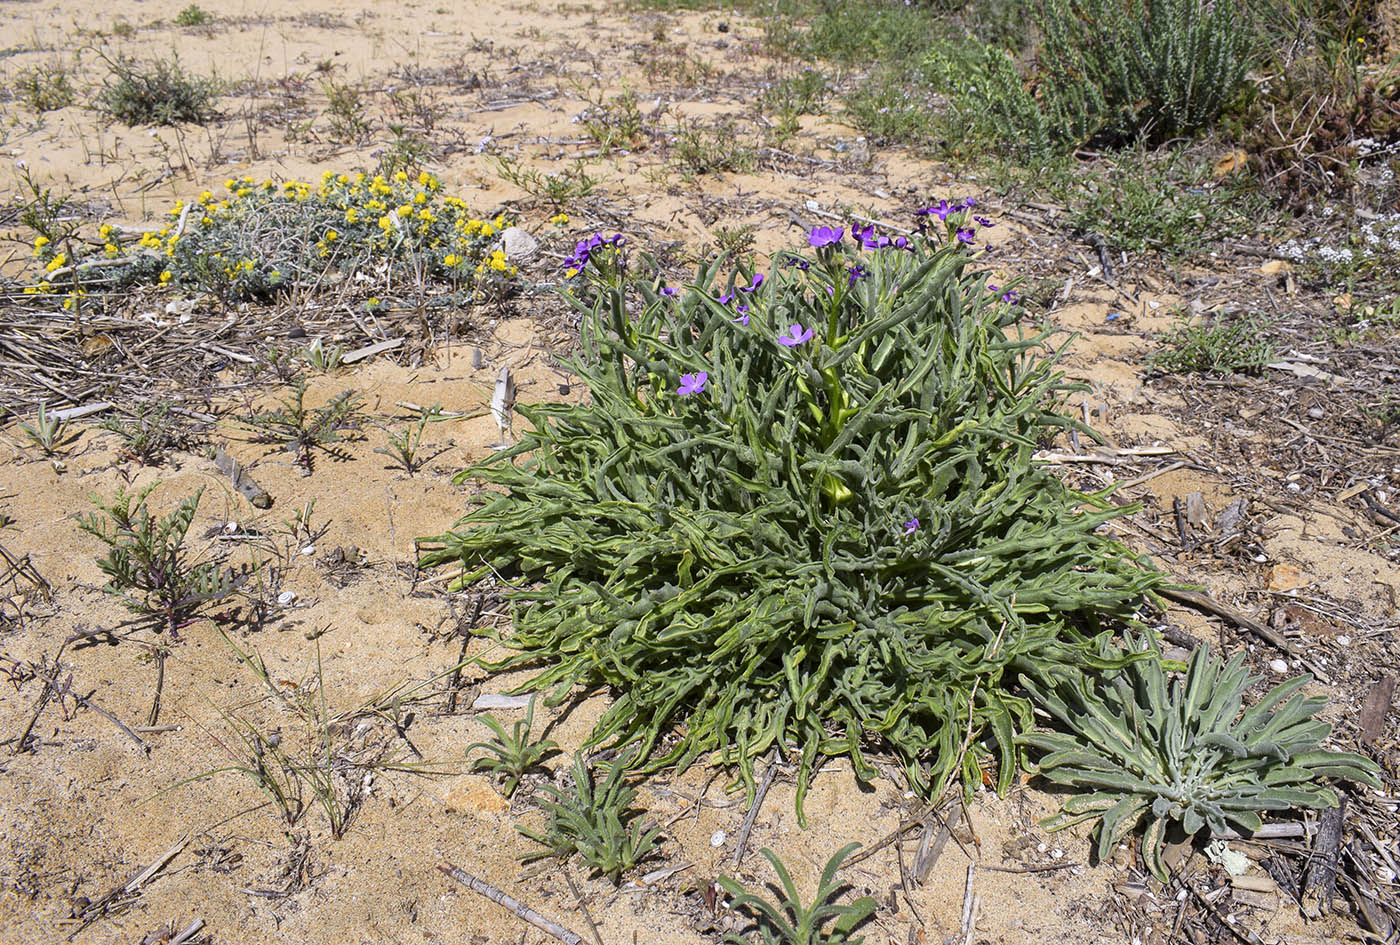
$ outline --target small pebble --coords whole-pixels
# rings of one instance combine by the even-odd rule
[[[1281,659],[1275,659],[1269,662],[1269,667],[1274,673],[1283,674],[1289,671],[1287,662]]]
[[[278,604],[285,607],[291,605],[296,599],[297,595],[292,591],[288,590],[280,593],[277,598]]]
[[[1336,637],[1336,642],[1341,646],[1349,646],[1352,641],[1350,637],[1346,635],[1340,635]]]
[[[724,830],[717,830],[711,835],[710,842],[712,846],[717,848],[722,846],[725,842],[726,838],[726,834]]]
[[[237,533],[240,529],[239,523],[235,521],[229,521],[224,525],[223,530],[226,535],[232,535]]]
[[[299,549],[302,556],[311,556],[315,554],[316,548],[314,544],[309,544]]]
[[[1037,852],[1044,854],[1049,848],[1047,843],[1042,842],[1037,845]]]
[[[1325,411],[1320,407],[1315,406],[1308,409],[1307,414],[1311,419],[1322,419],[1325,415]]]
[[[1301,491],[1301,485],[1297,482],[1289,482],[1286,486],[1287,490],[1293,493],[1297,493]]]
[[[1268,559],[1266,554],[1258,554],[1252,559],[1257,563],[1265,563]]]

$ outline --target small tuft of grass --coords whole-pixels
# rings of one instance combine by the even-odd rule
[[[753,170],[756,165],[756,151],[744,144],[739,130],[733,119],[725,119],[714,125],[706,126],[694,121],[682,121],[672,129],[675,137],[672,147],[677,166],[688,176],[724,172],[745,172]]]
[[[205,27],[213,24],[215,20],[214,15],[206,11],[196,4],[190,4],[181,10],[174,18],[173,22],[179,26],[189,28]]]
[[[40,114],[69,106],[76,100],[76,91],[71,82],[69,70],[60,63],[53,62],[21,69],[15,78],[15,94],[33,111]]]
[[[599,183],[598,179],[589,175],[582,160],[578,160],[572,166],[556,172],[542,173],[534,168],[524,168],[518,159],[501,156],[496,160],[499,177],[523,190],[532,197],[545,200],[556,209],[562,209],[571,203],[593,193]]]
[[[593,104],[585,111],[583,118],[584,129],[605,154],[620,149],[635,151],[645,149],[647,142],[646,121],[641,111],[638,97],[634,91],[628,89],[604,102],[600,101]]]
[[[365,94],[356,86],[346,83],[340,83],[328,78],[323,84],[323,90],[327,98],[328,129],[331,137],[336,142],[352,144],[366,140],[372,132],[372,125],[365,115]]]
[[[1168,373],[1259,374],[1264,366],[1276,359],[1276,350],[1273,340],[1266,335],[1268,323],[1252,318],[1228,320],[1222,317],[1208,322],[1193,322],[1189,315],[1184,315],[1170,331],[1158,335],[1156,340],[1164,347],[1149,357],[1149,363],[1153,368]]]
[[[142,465],[159,465],[168,452],[175,449],[184,449],[192,446],[196,438],[184,426],[184,422],[168,401],[148,401],[136,405],[130,416],[113,418],[99,424],[100,428],[117,435],[121,443],[121,451]]]
[[[168,59],[156,59],[145,62],[123,57],[106,58],[110,73],[96,99],[96,107],[101,114],[130,126],[153,125],[203,124],[216,116],[215,102],[221,86],[215,79],[194,76],[186,72],[175,55]]]
[[[32,444],[39,448],[46,457],[51,457],[57,454],[61,448],[76,439],[77,433],[68,429],[64,420],[49,413],[45,404],[41,402],[37,408],[36,418],[33,424],[22,422],[18,426]]]
[[[258,442],[275,443],[296,454],[296,461],[307,472],[311,472],[313,451],[319,449],[335,454],[334,444],[344,441],[347,430],[352,430],[359,416],[360,402],[355,391],[347,390],[319,408],[310,408],[305,405],[306,383],[302,378],[292,383],[292,391],[275,409],[251,413],[242,423],[253,432]]]

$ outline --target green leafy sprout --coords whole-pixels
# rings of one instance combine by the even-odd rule
[[[1196,649],[1184,674],[1169,680],[1161,658],[1144,638],[1129,644],[1152,657],[1133,662],[1109,681],[1074,673],[1053,686],[1022,677],[1038,703],[1067,731],[1036,731],[1022,740],[1039,753],[1038,770],[1049,781],[1079,790],[1046,825],[1052,831],[1085,821],[1097,821],[1099,858],[1106,858],[1116,841],[1145,820],[1142,858],[1156,877],[1168,881],[1161,853],[1170,827],[1190,837],[1205,829],[1215,837],[1227,832],[1230,822],[1248,833],[1261,828],[1260,811],[1333,807],[1339,802],[1335,790],[1320,783],[1323,777],[1343,778],[1379,787],[1377,764],[1357,754],[1319,749],[1332,726],[1313,717],[1327,700],[1301,694],[1312,677],[1303,674],[1280,684],[1243,712],[1244,694],[1262,678],[1248,673],[1242,652],[1225,664],[1204,645]]]
[[[544,845],[548,850],[528,855],[527,860],[552,855],[562,859],[576,853],[595,871],[604,875],[617,885],[622,874],[632,869],[654,850],[660,831],[646,826],[639,818],[641,812],[631,806],[637,792],[623,780],[636,756],[613,760],[601,784],[596,784],[583,754],[577,753],[572,768],[572,785],[567,789],[545,784],[541,788],[550,798],[538,801],[549,817],[543,833],[517,826],[522,834]]]
[[[53,456],[64,446],[73,441],[79,433],[69,430],[63,418],[49,413],[45,404],[41,402],[38,406],[34,423],[19,422],[19,427],[26,437],[47,456]]]
[[[533,719],[536,699],[532,697],[529,702],[524,719],[516,721],[508,733],[501,721],[488,714],[481,716],[481,720],[496,736],[492,741],[476,742],[468,747],[467,753],[479,748],[489,754],[474,760],[472,767],[474,771],[485,771],[502,780],[502,791],[506,797],[512,796],[524,774],[540,766],[542,760],[557,749],[556,743],[549,739],[537,740],[532,739]]]
[[[771,863],[781,882],[782,903],[774,903],[760,896],[752,894],[730,877],[722,876],[717,880],[718,885],[732,897],[731,908],[747,910],[756,919],[764,945],[859,945],[865,939],[850,937],[851,931],[876,910],[877,902],[866,896],[843,906],[834,901],[842,886],[834,880],[841,863],[861,844],[853,842],[844,846],[833,855],[823,870],[811,906],[805,906],[787,868],[770,849],[760,851]],[[730,932],[724,940],[735,945],[747,945],[746,940]],[[829,932],[822,932],[827,922],[833,922]]]
[[[305,403],[307,384],[302,378],[293,382],[291,392],[275,409],[254,412],[243,422],[260,442],[278,443],[296,454],[297,462],[306,470],[311,470],[313,449],[333,451],[335,444],[345,439],[345,431],[354,427],[359,415],[360,402],[355,391],[347,390],[320,407],[310,408]]]
[[[588,737],[587,747],[637,745],[641,769],[683,768],[714,752],[753,791],[753,760],[774,748],[798,762],[797,810],[821,757],[847,756],[863,780],[877,777],[866,751],[890,750],[917,791],[931,797],[960,776],[968,790],[982,781],[982,763],[998,764],[997,787],[1007,789],[1017,766],[1015,734],[1032,729],[1030,703],[1013,688],[1018,671],[1046,675],[1121,665],[1128,657],[1103,655],[1104,619],[1131,620],[1144,597],[1162,578],[1098,528],[1122,513],[1102,495],[1076,492],[1031,459],[1038,446],[1073,423],[1060,412],[1068,386],[1045,351],[1046,334],[1022,333],[1007,291],[990,289],[963,237],[974,224],[966,207],[948,215],[946,231],[901,242],[867,233],[868,252],[814,230],[815,256],[782,255],[765,279],[748,271],[719,282],[721,263],[705,264],[683,291],[628,277],[621,238],[580,243],[581,347],[567,366],[589,386],[587,403],[519,406],[532,432],[456,477],[490,483],[451,532],[420,542],[422,566],[462,566],[458,587],[494,573],[509,580],[514,619],[501,641],[517,651],[487,668],[539,667],[517,691],[550,690],[555,705],[575,686],[608,685],[617,696]]]

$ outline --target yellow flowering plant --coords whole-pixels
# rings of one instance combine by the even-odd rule
[[[86,267],[81,245],[69,256],[41,233],[34,243],[34,255],[48,274],[73,265],[85,286],[152,284],[205,291],[227,301],[265,299],[287,290],[325,284],[327,274],[374,270],[388,282],[436,283],[476,301],[501,299],[515,287],[518,274],[500,249],[500,233],[514,222],[506,217],[478,218],[461,198],[443,193],[440,180],[430,174],[385,176],[326,172],[317,183],[230,178],[219,193],[206,190],[190,203],[178,202],[168,212],[168,222],[124,246],[129,263]],[[124,251],[118,229],[105,223],[98,232],[102,250],[93,255],[119,261]]]

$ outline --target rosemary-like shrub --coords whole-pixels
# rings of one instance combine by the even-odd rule
[[[1127,618],[1158,579],[1097,528],[1118,513],[1099,496],[1077,493],[1031,461],[1036,444],[1070,423],[1059,411],[1067,387],[1044,352],[1045,336],[1022,337],[1014,308],[974,270],[969,211],[942,206],[948,231],[897,245],[866,230],[857,250],[836,231],[813,231],[816,259],[782,256],[771,274],[718,283],[719,266],[704,266],[683,291],[627,278],[622,249],[594,238],[570,262],[590,284],[582,310],[581,349],[569,365],[589,386],[588,403],[521,406],[533,432],[456,477],[488,484],[451,532],[421,542],[423,566],[463,565],[459,586],[492,572],[512,580],[513,622],[503,641],[518,652],[487,668],[542,667],[519,691],[549,689],[558,703],[576,686],[608,685],[617,697],[591,733],[589,745],[639,743],[645,768],[683,767],[714,751],[753,789],[752,761],[775,747],[799,761],[797,809],[820,757],[846,755],[862,778],[874,777],[867,751],[892,750],[919,791],[937,793],[958,773],[975,785],[989,745],[999,749],[999,786],[1007,786],[1016,766],[1015,734],[1031,729],[1030,704],[1011,689],[1017,675],[1122,664],[1100,653],[1101,617]]]

